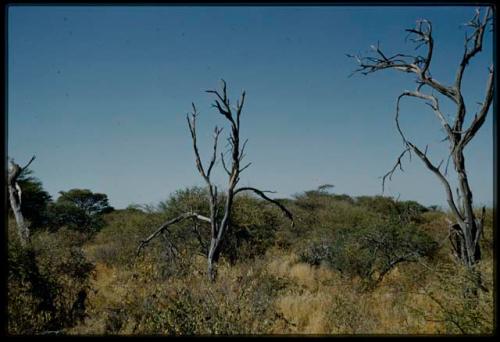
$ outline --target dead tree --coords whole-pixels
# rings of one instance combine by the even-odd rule
[[[447,201],[453,217],[456,222],[450,225],[450,237],[455,254],[458,258],[468,269],[472,270],[481,257],[481,253],[479,244],[483,228],[484,212],[480,218],[476,217],[473,208],[473,198],[468,179],[465,164],[464,149],[476,134],[484,123],[493,98],[494,86],[494,68],[490,65],[484,99],[468,128],[463,126],[467,113],[462,91],[462,81],[464,73],[471,60],[482,50],[484,35],[493,19],[492,9],[488,8],[483,15],[478,8],[474,16],[465,26],[472,29],[471,33],[465,35],[464,52],[457,70],[454,83],[450,85],[446,85],[433,78],[430,71],[434,48],[434,43],[431,21],[425,20],[418,20],[415,28],[406,30],[411,41],[418,44],[417,49],[422,46],[427,47],[425,55],[409,55],[399,53],[391,56],[383,52],[379,45],[372,46],[373,54],[366,57],[347,55],[357,60],[359,67],[354,73],[360,72],[365,75],[382,70],[391,69],[416,75],[417,88],[413,91],[404,91],[397,99],[395,119],[398,131],[403,141],[404,149],[391,170],[382,177],[382,192],[387,178],[391,179],[392,175],[398,168],[402,171],[402,159],[407,153],[411,157],[412,152],[418,156],[429,170],[436,175],[445,189]],[[429,106],[436,116],[446,134],[444,141],[448,141],[450,151],[444,171],[441,169],[444,159],[437,165],[430,160],[427,154],[428,146],[423,150],[410,141],[403,132],[399,122],[400,102],[404,97],[412,97],[422,100]],[[455,106],[454,121],[450,122],[440,108],[439,101],[434,91],[450,100]],[[450,157],[457,175],[459,187],[455,198],[447,176]],[[424,88],[431,92],[423,92]]]
[[[219,259],[226,232],[230,229],[230,219],[235,195],[245,191],[251,191],[267,201],[278,206],[293,223],[293,216],[287,208],[277,201],[267,197],[265,193],[271,191],[264,191],[251,187],[237,187],[242,172],[249,167],[251,163],[241,166],[242,161],[245,156],[244,152],[248,139],[241,144],[240,135],[240,119],[245,99],[245,91],[236,103],[236,107],[232,109],[227,93],[226,83],[222,79],[222,92],[211,90],[206,91],[215,95],[216,98],[212,107],[216,108],[220,114],[224,116],[230,124],[231,132],[228,141],[230,147],[231,165],[226,164],[223,152],[219,156],[224,170],[228,176],[228,185],[223,204],[217,187],[211,180],[211,174],[218,158],[217,150],[218,140],[223,128],[215,127],[214,133],[213,152],[207,168],[203,166],[198,149],[196,129],[196,119],[199,114],[193,102],[192,113],[187,115],[187,120],[192,139],[196,165],[198,171],[204,180],[208,188],[210,217],[206,217],[195,212],[188,212],[164,223],[153,233],[141,242],[138,248],[138,252],[147,244],[174,224],[187,219],[199,220],[210,224],[210,242],[207,255],[208,261],[207,273],[210,280],[214,281],[216,276],[215,265]]]
[[[24,219],[21,208],[22,194],[22,190],[17,181],[22,172],[32,163],[36,156],[33,156],[30,160],[24,167],[20,167],[19,165],[15,163],[13,159],[10,159],[9,165],[8,176],[8,185],[10,204],[16,221],[18,234],[22,245],[25,246],[29,241],[30,237],[30,233],[29,228],[27,223]]]

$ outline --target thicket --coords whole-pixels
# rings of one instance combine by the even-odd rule
[[[94,233],[65,228],[36,231],[31,248],[24,251],[11,235],[9,241],[9,333],[26,334],[56,331],[73,334],[252,334],[314,333],[329,334],[374,333],[490,333],[493,327],[492,240],[492,212],[488,210],[483,243],[486,259],[481,263],[484,285],[490,292],[480,291],[476,304],[463,299],[468,276],[451,259],[446,238],[446,212],[428,209],[415,202],[404,202],[384,197],[353,197],[313,190],[283,201],[294,214],[297,225],[291,227],[279,210],[252,196],[240,196],[235,203],[229,241],[224,247],[220,260],[218,281],[209,284],[206,278],[206,244],[209,227],[195,221],[186,221],[173,227],[138,255],[137,248],[141,240],[166,220],[188,210],[195,210],[203,215],[208,213],[205,189],[193,187],[178,191],[156,206],[135,206],[102,214],[103,227]]]
[[[30,245],[26,247],[22,247],[14,231],[14,224],[9,224],[8,263],[8,333],[13,334],[38,334],[54,332],[75,325],[85,317],[85,302],[90,286],[90,276],[94,266],[86,258],[81,247],[86,238],[80,233],[65,229],[52,233],[46,231],[35,234]]]

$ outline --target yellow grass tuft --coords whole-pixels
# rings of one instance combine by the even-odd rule
[[[298,333],[315,334],[322,334],[328,332],[327,320],[325,314],[331,305],[331,298],[324,293],[315,293],[305,292],[300,295],[294,294],[286,295],[278,299],[276,303],[277,308],[282,315],[293,325],[292,332]]]
[[[299,263],[294,265],[290,268],[289,273],[290,277],[294,279],[298,284],[309,289],[313,290],[317,289],[318,285],[315,272],[311,266],[305,263]]]

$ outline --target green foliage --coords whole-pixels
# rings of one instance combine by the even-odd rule
[[[34,334],[46,331],[53,331],[62,330],[75,324],[84,317],[86,296],[89,289],[89,278],[93,268],[92,264],[87,261],[80,247],[84,240],[78,233],[65,230],[61,230],[55,233],[43,232],[37,233],[33,236],[31,245],[26,248],[21,246],[14,233],[9,232],[8,257],[8,307],[9,313],[8,328],[9,334]]]
[[[60,196],[57,200],[56,203],[60,205],[73,205],[81,209],[90,216],[109,212],[113,210],[113,208],[109,206],[107,195],[100,193],[94,193],[87,189],[72,189],[66,192],[64,191],[60,191]]]
[[[349,196],[331,194],[315,191],[308,191],[303,194],[295,196],[295,200],[289,208],[294,213],[297,227],[296,230],[296,236],[291,238],[295,240],[294,244],[301,244],[301,236],[309,235],[309,238],[320,239],[338,229],[351,228],[368,225],[374,221],[380,219],[380,215],[371,211],[366,210],[366,208],[352,204],[353,200]]]
[[[102,221],[97,217],[89,217],[82,209],[70,204],[61,204],[53,203],[48,206],[48,210],[50,222],[50,227],[53,232],[65,226],[73,230],[85,232],[93,228],[97,229],[102,226]]]
[[[425,320],[430,320],[443,323],[445,334],[493,334],[493,314],[494,288],[492,266],[491,261],[483,261],[476,267],[482,276],[481,282],[483,289],[479,289],[476,282],[478,273],[473,273],[461,265],[444,263],[430,270],[429,275],[433,280],[422,287],[421,295],[431,302],[435,308],[433,314],[423,311],[412,304],[409,308]],[[475,294],[470,293],[470,289],[476,289]]]
[[[231,215],[230,225],[223,243],[221,255],[227,258],[231,263],[264,254],[266,249],[274,244],[276,231],[279,225],[278,212],[267,203],[254,197],[246,195],[240,195],[235,198]],[[205,216],[209,217],[209,200],[207,190],[203,188],[194,187],[177,191],[166,201],[159,204],[154,212],[165,220],[171,219],[189,211],[193,211]],[[210,225],[204,222],[199,222],[193,219],[181,222],[170,228],[165,237],[176,246],[181,245],[185,248],[201,254],[206,255],[210,241]],[[220,196],[220,205],[223,206],[225,200],[224,196]],[[217,219],[222,219],[223,211],[221,210]]]
[[[137,256],[137,248],[140,241],[157,229],[163,222],[191,210],[209,216],[207,190],[195,187],[178,191],[156,206],[131,206],[127,209],[97,214],[104,226],[93,235],[75,230],[88,224],[82,208],[62,200],[56,204],[61,225],[74,219],[74,226],[51,231],[36,231],[31,248],[23,249],[18,242],[13,220],[9,229],[9,275],[8,328],[10,333],[38,333],[51,330],[80,334],[256,334],[291,333],[434,333],[489,332],[492,328],[491,244],[493,240],[492,211],[487,211],[483,244],[488,267],[481,270],[490,293],[481,293],[477,304],[463,299],[465,282],[453,274],[454,266],[446,273],[429,274],[429,269],[448,262],[448,253],[443,249],[436,255],[436,240],[442,240],[446,232],[445,212],[427,210],[415,202],[400,202],[381,197],[363,197],[359,199],[329,193],[323,189],[308,192],[282,201],[294,214],[296,225],[293,229],[277,208],[253,196],[236,196],[230,226],[219,263],[217,281],[211,284],[206,277],[206,248],[209,241],[209,224],[188,220],[172,226],[164,236],[154,240]],[[403,262],[412,262],[395,270],[395,266]]]
[[[489,208],[485,210],[485,216],[483,224],[483,231],[482,238],[480,242],[482,251],[483,258],[490,258],[493,256],[492,253],[494,249],[494,236],[493,213],[493,209]],[[482,214],[478,211],[475,216],[480,218]]]
[[[47,207],[51,201],[51,196],[43,188],[42,182],[35,177],[31,176],[33,172],[29,169],[25,169],[18,178],[18,183],[22,191],[21,202],[21,210],[25,219],[27,219],[31,224],[30,228],[34,229],[42,227],[48,224],[49,220],[48,218]],[[10,204],[9,206],[9,212],[11,212]]]
[[[108,315],[107,322],[108,327],[112,321],[116,329],[115,333],[127,333],[127,327],[134,326],[135,333],[146,334],[180,335],[235,334],[246,334],[268,332],[275,316],[272,307],[273,300],[284,285],[275,278],[266,274],[260,267],[251,272],[226,273],[217,284],[211,283],[202,275],[187,275],[154,286],[154,292],[147,296],[144,300],[132,294],[128,295],[126,301],[114,309],[116,313],[128,313],[122,316],[118,314]],[[144,276],[140,274],[139,281]]]
[[[429,211],[429,209],[421,205],[415,201],[397,201],[390,197],[378,196],[361,196],[356,198],[356,204],[380,215],[384,217],[397,217],[406,222],[410,222],[418,220],[420,215],[425,212]]]
[[[275,244],[276,237],[276,233],[279,226],[278,213],[275,208],[270,206],[268,203],[250,196],[239,195],[235,200],[231,217],[231,224],[222,248],[222,254],[228,258],[230,262],[234,264],[238,260],[250,259],[259,255],[263,255],[268,248]]]
[[[100,230],[93,238],[92,248],[87,251],[93,260],[110,266],[123,267],[129,267],[132,265],[131,261],[135,260],[137,248],[141,240],[162,223],[163,216],[159,214],[150,214],[134,209],[127,209],[123,210],[116,210],[104,216],[105,228]],[[149,248],[148,246],[147,255],[156,255],[163,252],[164,246],[158,241]]]
[[[83,189],[73,189],[67,192],[61,191],[61,195],[56,202],[49,205],[48,210],[51,227],[54,230],[64,226],[74,230],[89,233],[94,233],[103,227],[104,223],[101,216],[114,210],[111,206],[109,206],[107,195],[99,193],[94,193],[89,190]]]
[[[198,186],[175,191],[166,201],[160,203],[158,206],[158,211],[163,212],[169,215],[169,217],[174,217],[182,214],[188,211],[193,211],[205,216],[209,216],[209,198],[207,189]]]
[[[312,243],[301,255],[301,260],[313,265],[325,264],[349,276],[359,276],[370,281],[374,275],[378,274],[379,280],[396,265],[401,262],[415,261],[424,256],[430,256],[435,252],[437,245],[430,236],[420,231],[417,226],[410,224],[403,225],[393,220],[383,222],[353,229],[341,229],[334,232],[331,238],[318,242]]]
[[[155,207],[142,211],[137,206],[123,210],[117,210],[104,216],[106,227],[97,233],[93,241],[93,247],[89,251],[92,259],[110,266],[125,267],[130,264],[130,260],[135,260],[139,242],[157,229],[163,222],[191,210],[207,216],[209,212],[207,194],[204,189],[195,187],[177,191],[166,201]],[[263,255],[270,246],[274,245],[276,232],[279,227],[279,213],[275,208],[256,198],[242,195],[235,199],[230,227],[222,248],[222,256],[232,263]],[[162,269],[163,274],[167,277],[183,271],[178,268],[180,261],[179,254],[183,252],[206,256],[210,239],[210,224],[193,220],[186,220],[170,227],[163,237],[154,240],[140,253],[155,259]]]

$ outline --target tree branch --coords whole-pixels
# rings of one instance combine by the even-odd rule
[[[207,173],[207,178],[211,178],[210,177],[211,172],[216,160],[217,154],[217,146],[218,138],[223,129],[224,128],[218,129],[216,125],[214,132],[214,138],[213,151],[213,155],[208,168]]]
[[[244,166],[245,167],[240,168],[239,173],[241,173],[247,168],[250,166],[251,166],[252,163],[250,161],[249,163]]]
[[[471,36],[465,38],[464,47],[464,53],[461,62],[457,71],[455,82],[455,89],[460,90],[464,71],[470,60],[478,53],[482,50],[483,39],[486,27],[489,22],[493,20],[493,14],[490,6],[484,15],[482,23],[480,20],[480,13],[479,9],[476,9],[476,13],[472,20],[468,22],[465,26],[472,27],[474,30]],[[469,47],[469,43],[473,40],[473,44],[472,48]]]
[[[212,93],[216,95],[222,103],[222,104],[217,100],[215,100],[213,105],[212,106],[218,109],[220,113],[221,114],[225,116],[231,123],[233,126],[237,126],[233,118],[233,116],[230,105],[230,102],[227,96],[227,87],[226,82],[222,79],[222,88],[223,95],[221,95],[218,91],[214,90],[209,90],[205,91],[208,93]]]
[[[280,208],[284,213],[287,217],[289,219],[292,221],[292,227],[294,227],[294,221],[292,213],[284,206],[280,203],[277,201],[270,198],[265,195],[265,192],[271,192],[269,191],[262,191],[258,189],[251,187],[241,187],[243,188],[239,188],[234,191],[234,195],[235,195],[240,192],[245,191],[252,191],[258,195],[265,200],[266,200],[274,204]]]
[[[223,167],[225,171],[228,175],[229,177],[231,174],[231,173],[228,169],[225,163],[224,156],[222,152],[221,154],[221,159]]]
[[[194,104],[195,103],[192,103],[193,111],[191,114],[191,119],[189,118],[189,114],[186,116],[187,120],[192,139],[194,152],[195,153],[196,163],[197,168],[199,172],[205,180],[209,186],[211,184],[209,179],[207,175],[204,170],[199,153],[198,146],[197,148],[196,126],[196,118],[198,114],[198,113]]]
[[[485,210],[485,205],[484,207],[483,205],[480,219],[478,221],[476,235],[474,238],[474,245],[475,247],[478,243],[479,244],[480,237],[482,233],[484,228]]]
[[[402,167],[402,159],[406,153],[411,153],[411,152],[410,148],[406,148],[400,155],[397,159],[396,163],[395,164],[391,170],[385,174],[382,178],[382,193],[384,193],[385,189],[385,182],[387,177],[391,180],[394,173],[399,166],[400,171],[404,171]]]
[[[488,8],[482,23],[480,20],[480,12],[477,8],[475,15],[471,21],[464,26],[475,28],[470,38],[466,36],[464,45],[465,45],[463,57],[457,71],[454,88],[456,93],[456,102],[458,106],[457,112],[454,125],[454,131],[461,131],[464,121],[466,113],[465,105],[461,91],[461,85],[464,72],[469,62],[476,54],[482,50],[482,46],[485,29],[488,24],[492,19],[492,15],[491,8]],[[469,43],[473,40],[474,44],[472,48],[469,48]]]
[[[410,92],[404,92],[397,98],[396,112],[395,119],[397,128],[400,135],[406,147],[406,148],[403,152],[399,157],[395,165],[392,170],[387,173],[383,178],[383,189],[384,191],[385,178],[387,177],[391,178],[398,165],[402,170],[401,163],[401,159],[410,149],[423,161],[427,168],[433,172],[438,178],[444,186],[447,196],[447,201],[454,214],[456,215],[457,219],[463,223],[463,217],[460,213],[456,206],[450,184],[446,178],[441,172],[438,167],[434,166],[428,158],[425,153],[407,139],[402,130],[399,122],[400,106],[400,101],[403,97],[408,96],[412,96]]]
[[[247,92],[243,91],[241,96],[241,100],[237,102],[237,110],[236,114],[237,118],[237,126],[239,129],[240,125],[240,118],[245,99],[246,93]]]
[[[467,145],[481,127],[485,121],[488,112],[493,99],[494,87],[494,70],[492,65],[489,70],[489,75],[486,88],[486,94],[485,99],[478,114],[475,115],[474,119],[469,128],[465,131],[463,136],[459,144],[463,148]]]
[[[140,253],[141,249],[145,247],[148,243],[160,234],[168,229],[172,225],[182,221],[189,218],[195,218],[199,220],[211,223],[210,219],[204,216],[198,214],[194,212],[188,212],[179,216],[164,223],[154,232],[150,236],[145,239],[141,241],[137,250],[137,255]]]
[[[398,98],[398,102],[402,97],[406,96],[418,98],[429,101],[431,102],[425,103],[431,107],[434,112],[439,120],[447,135],[451,142],[454,136],[451,128],[448,122],[443,114],[440,109],[438,99],[434,95],[430,95],[422,93],[418,91],[406,91]]]
[[[429,69],[433,55],[434,43],[432,35],[432,26],[430,21],[425,19],[417,21],[416,28],[406,30],[412,38],[410,40],[415,43],[418,43],[417,49],[422,45],[426,45],[428,49],[426,57],[401,54],[397,54],[388,58],[381,50],[379,46],[372,46],[372,50],[377,54],[374,56],[369,56],[365,57],[349,55],[346,56],[357,59],[359,67],[352,74],[359,72],[365,75],[386,69],[393,69],[409,73],[414,73],[418,78],[418,82],[429,86],[458,104],[457,93],[453,87],[445,86],[429,75]]]
[[[22,166],[21,171],[23,171],[28,168],[31,163],[35,160],[36,156],[34,155],[33,155],[29,162],[23,167]]]
[[[437,166],[436,168],[419,148],[410,142],[407,142],[412,149],[417,155],[424,163],[428,169],[432,171],[438,178],[442,183],[445,189],[447,196],[447,201],[450,207],[456,216],[457,219],[463,223],[463,217],[460,213],[456,206],[450,184],[444,175],[440,171]]]

